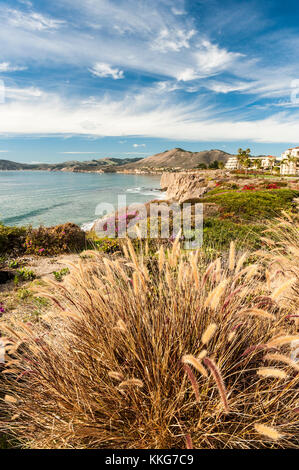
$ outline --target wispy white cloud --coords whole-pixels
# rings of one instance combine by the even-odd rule
[[[6,86],[5,89],[5,98],[7,99],[20,101],[25,100],[33,100],[40,99],[45,93],[41,90],[39,88],[33,87],[21,88]]]
[[[27,12],[16,9],[6,8],[2,8],[0,15],[7,24],[18,28],[31,30],[42,31],[47,30],[56,29],[60,27],[65,24],[65,20],[54,19],[40,13],[32,11]]]
[[[124,72],[118,68],[114,68],[110,65],[106,63],[96,63],[90,70],[90,71],[93,75],[101,78],[105,78],[110,77],[114,79],[115,80],[124,78]]]
[[[33,7],[33,3],[29,0],[18,0],[18,2],[22,4],[27,6],[28,7]]]
[[[171,11],[174,15],[183,15],[187,13],[182,9],[179,9],[175,7],[173,7],[172,6]]]
[[[24,11],[4,7],[0,12],[1,27],[0,34],[1,59],[0,72],[13,71],[22,64],[53,68],[55,72],[62,67],[75,66],[81,81],[82,74],[92,73],[94,77],[107,78],[107,81],[93,80],[92,99],[82,99],[82,86],[78,93],[79,97],[68,98],[44,92],[35,87],[17,88],[14,84],[6,88],[7,103],[0,107],[1,131],[14,133],[53,134],[79,134],[99,136],[129,135],[161,137],[188,140],[249,139],[281,141],[293,141],[299,116],[295,106],[290,109],[291,80],[299,77],[299,68],[296,61],[288,60],[287,66],[277,60],[276,64],[255,56],[264,52],[260,48],[253,52],[245,47],[241,50],[240,41],[222,43],[224,31],[232,27],[232,20],[211,17],[207,29],[201,18],[197,24],[186,9],[188,5],[184,1],[160,0],[120,0],[113,2],[106,0],[59,0],[57,13],[72,11],[71,15],[60,19],[32,10],[34,6],[28,5]],[[271,118],[256,119],[256,116],[269,116],[270,112],[253,114],[254,107],[263,106],[268,109],[272,106],[287,108],[288,113],[274,113]],[[112,81],[122,79],[120,83],[110,85],[116,92],[113,100],[106,91]],[[230,102],[236,92],[246,105]],[[247,12],[243,7],[242,15],[232,12],[236,24]],[[223,103],[221,118],[215,104],[218,99]],[[68,90],[77,90],[75,74]],[[290,38],[286,35],[285,50]],[[294,41],[293,53],[298,42]],[[143,76],[147,77],[142,88]],[[262,97],[267,103],[258,102]],[[245,109],[249,101],[252,107]],[[249,21],[253,29],[254,20]],[[155,80],[155,85],[148,84]],[[185,92],[193,93],[192,97]]]
[[[0,153],[7,153],[10,151],[6,150],[0,150]]]
[[[206,88],[217,93],[227,94],[228,93],[239,91],[244,91],[249,89],[251,85],[249,82],[237,82],[233,80],[229,83],[218,81],[212,81],[208,80],[203,86]]]
[[[162,93],[168,92],[172,92],[177,90],[181,88],[179,83],[178,83],[175,81],[170,81],[164,80],[166,81],[160,81],[155,84],[157,91],[159,91]]]
[[[9,62],[4,62],[0,63],[0,72],[9,72],[22,71],[27,69],[27,67],[23,66],[13,65]]]
[[[0,112],[1,132],[7,134],[70,135],[117,136],[121,135],[130,136],[156,137],[186,141],[230,141],[250,140],[261,142],[278,142],[297,143],[298,137],[299,113],[276,113],[269,118],[256,120],[226,119],[222,116],[218,116],[214,109],[204,108],[200,102],[193,102],[189,105],[166,100],[161,102],[160,95],[151,91],[149,96],[144,92],[137,95],[129,95],[124,99],[116,101],[107,96],[95,103],[82,103],[63,100],[57,95],[48,94],[33,102],[19,101],[4,104],[0,106]],[[92,125],[88,130],[82,124],[88,119]]]
[[[194,80],[198,78],[199,78],[199,74],[192,68],[189,67],[185,69],[178,72],[177,76],[177,80],[185,82]]]
[[[244,55],[239,53],[233,52],[229,52],[226,48],[221,48],[216,44],[212,44],[209,40],[205,40],[201,43],[199,52],[195,54],[198,66],[199,73],[208,74],[218,72],[223,70],[229,67],[239,58]]]
[[[179,71],[176,78],[180,81],[186,82],[215,75],[231,68],[236,61],[242,58],[243,54],[236,52],[232,52],[220,47],[216,44],[212,44],[209,40],[204,40],[197,44],[197,49],[193,51],[192,56],[193,62],[191,61],[192,66]]]
[[[62,20],[53,19],[40,13],[15,11],[8,19],[7,10],[0,14],[3,18],[3,26],[0,32],[0,46],[5,44],[5,54],[10,60],[43,63],[54,65],[73,65],[90,70],[96,76],[116,79],[125,78],[125,70],[166,78],[178,79],[182,81],[191,81],[203,76],[212,75],[229,67],[239,56],[235,53],[204,40],[204,36],[193,27],[192,21],[188,15],[173,15],[170,10],[168,1],[158,1],[154,0],[150,3],[142,1],[137,5],[133,0],[119,1],[116,6],[113,2],[89,0],[89,2],[61,0],[62,4],[79,11],[80,16],[66,22],[62,29]],[[90,32],[91,24],[93,29],[89,35],[81,26],[88,27]],[[179,2],[177,8],[183,9],[183,2]]]
[[[173,51],[178,52],[184,48],[190,48],[190,40],[196,33],[196,31],[192,29],[188,31],[180,29],[178,30],[171,30],[164,28],[159,34],[157,38],[153,41],[152,45],[152,49],[160,51],[160,52],[165,53],[169,51]]]

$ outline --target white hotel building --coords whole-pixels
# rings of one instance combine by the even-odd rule
[[[293,157],[298,157],[299,159],[299,147],[294,147],[296,148],[291,148],[287,150],[281,154],[281,160],[286,159],[289,155]]]
[[[276,159],[276,157],[272,156],[268,155],[270,156],[260,157],[249,157],[252,163],[252,164],[253,169],[258,167],[254,164],[257,160],[261,160],[261,168],[264,169],[268,169],[273,167],[275,163]],[[228,159],[228,160],[225,166],[226,169],[231,170],[235,170],[241,168],[241,166],[238,160],[237,156],[233,156]]]
[[[297,158],[298,160],[293,162],[287,162],[281,163],[280,168],[280,174],[283,175],[299,175],[299,146],[294,148],[291,148],[287,150],[281,154],[281,161],[286,160],[287,160],[289,156]]]

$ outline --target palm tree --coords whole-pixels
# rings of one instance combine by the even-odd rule
[[[239,148],[237,157],[238,161],[242,168],[243,167],[249,167],[247,160],[249,160],[250,152],[251,152],[249,148],[248,148],[245,150],[244,150],[241,148]]]
[[[261,159],[257,159],[255,162],[256,167],[257,169],[261,169],[262,165],[262,163]]]
[[[251,161],[250,158],[246,158],[243,163],[243,165],[246,169],[246,175],[248,171],[248,169],[251,165]]]
[[[280,166],[274,166],[273,168],[273,172],[277,174],[279,174],[280,170]]]

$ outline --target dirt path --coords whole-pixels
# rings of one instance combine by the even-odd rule
[[[32,289],[33,285],[42,283],[43,279],[48,278],[55,279],[53,272],[58,272],[67,267],[66,261],[76,264],[79,259],[79,254],[66,254],[62,255],[49,257],[24,256],[17,259],[18,265],[17,269],[10,270],[17,275],[18,270],[23,268],[34,273],[36,279],[25,282],[20,281],[16,283],[12,280],[4,284],[0,284],[0,318],[4,320],[8,319],[12,317],[17,317],[26,321],[31,321],[35,320],[48,310],[49,304],[46,299],[36,298],[33,294]]]

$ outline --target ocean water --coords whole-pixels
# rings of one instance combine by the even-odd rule
[[[35,227],[41,225],[50,226],[69,222],[73,222],[87,229],[98,216],[94,213],[99,203],[111,203],[117,210],[118,195],[125,196],[127,205],[134,203],[142,203],[154,199],[158,199],[164,197],[160,190],[160,176],[150,175],[104,174],[36,171],[0,171],[0,221],[9,226],[31,225]]]

